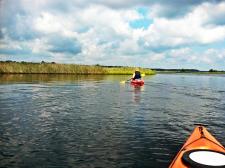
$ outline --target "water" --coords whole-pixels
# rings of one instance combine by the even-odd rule
[[[108,76],[38,75],[0,75],[0,167],[47,167],[101,168],[105,167],[112,168],[122,168],[129,167],[142,168],[149,167],[156,168],[167,167],[193,129],[193,123],[204,123],[209,125],[207,129],[225,146],[225,76],[195,75],[180,74],[176,75],[166,75],[161,74],[145,78],[145,87],[133,87],[128,84],[120,84],[121,80],[128,79],[128,76]]]

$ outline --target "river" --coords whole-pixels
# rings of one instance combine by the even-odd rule
[[[144,87],[133,87],[128,83],[120,85],[120,81],[130,78],[127,76],[104,76],[98,75],[94,76],[56,75],[0,75],[0,167],[31,167],[36,168],[40,167],[57,168],[65,167],[84,168],[132,168],[163,168],[167,167],[173,158],[192,131],[195,123],[201,123],[208,124],[208,130],[225,146],[225,75],[162,74],[152,76],[146,76]]]

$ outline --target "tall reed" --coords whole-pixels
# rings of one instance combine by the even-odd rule
[[[0,62],[0,73],[7,73],[11,74],[15,73],[22,74],[113,74],[117,75],[121,74],[131,74],[135,71],[135,67],[110,67],[95,65],[87,65],[69,64],[65,64],[45,63],[37,63],[17,62]],[[146,68],[140,68],[141,72],[146,74],[147,75],[152,75],[156,73],[150,69]]]

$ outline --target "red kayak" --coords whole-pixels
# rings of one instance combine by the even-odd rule
[[[144,80],[140,79],[134,79],[136,80],[131,80],[131,85],[138,86],[143,86],[144,84]]]

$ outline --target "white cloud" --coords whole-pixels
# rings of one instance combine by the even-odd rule
[[[221,40],[225,39],[225,25],[209,26],[206,25],[210,18],[208,12],[213,8],[216,12],[217,8],[219,9],[224,6],[220,4],[209,4],[207,3],[197,7],[192,11],[186,15],[182,18],[175,19],[159,18],[156,17],[152,26],[149,27],[144,36],[145,44],[150,48],[159,47],[163,46],[174,47],[182,45],[197,44],[201,45],[202,44],[208,44],[221,41]]]
[[[56,0],[21,0],[14,3],[10,0],[8,4],[4,0],[4,16],[8,12],[7,16],[11,14],[14,17],[6,17],[1,27],[1,32],[4,36],[4,46],[1,48],[15,49],[15,46],[22,48],[29,48],[33,54],[39,54],[43,53],[48,54],[52,58],[67,62],[69,59],[75,62],[78,61],[85,64],[94,64],[99,62],[103,64],[138,64],[141,59],[143,65],[148,65],[148,62],[161,62],[167,64],[168,60],[174,63],[199,63],[204,62],[208,64],[225,58],[224,49],[214,49],[206,51],[197,51],[193,48],[197,46],[204,46],[223,42],[225,38],[225,23],[224,19],[225,9],[225,2],[211,3],[209,0],[206,4],[201,1],[180,1],[176,0],[170,1],[157,1],[153,0],[147,1],[139,1],[135,0],[129,1],[111,1],[95,0],[91,1],[83,0],[66,1]],[[73,40],[81,45],[82,51],[75,54],[68,57],[68,53],[53,53],[49,50],[55,45],[51,40],[54,35],[70,40],[71,45]],[[153,21],[147,29],[134,29],[130,26],[129,22],[142,18],[141,14],[137,12],[137,8],[143,6],[149,9],[150,15],[147,17]],[[173,9],[182,7],[177,11]],[[172,5],[177,3],[177,6]]]
[[[95,29],[106,29],[113,30],[116,34],[124,36],[125,35],[130,35],[129,21],[134,19],[139,18],[139,16],[135,11],[131,10],[120,10],[116,11],[106,7],[102,6],[95,6],[97,5],[84,9],[78,13],[77,13],[79,20],[79,22],[86,25],[87,26],[92,27]]]
[[[206,26],[205,24],[209,19],[208,14],[207,14],[210,8],[205,8],[205,3],[192,11],[182,18],[177,19],[155,18],[152,26],[150,26],[146,33],[145,38],[146,42],[149,43],[150,47],[159,46],[169,46],[173,47],[182,45],[197,44],[201,45],[202,44],[206,44],[210,43],[217,42],[225,38],[225,26]],[[220,8],[220,4],[211,4],[210,6],[216,9],[216,7]]]
[[[36,30],[46,34],[55,33],[67,34],[72,35],[68,33],[73,31],[74,24],[71,18],[66,18],[66,16],[62,15],[54,15],[48,12],[43,12],[39,17],[34,20],[34,29],[36,29]]]
[[[217,62],[224,62],[225,64],[225,59],[224,61],[225,55],[225,49],[220,49],[222,50],[210,48],[206,50],[203,55],[203,60],[208,63]]]
[[[182,57],[187,56],[192,52],[191,49],[186,47],[186,48],[177,49],[173,49],[169,51],[169,53],[171,56],[176,58],[177,57]]]
[[[151,61],[159,61],[163,59],[164,57],[165,59],[165,54],[163,53],[156,53],[152,55],[149,57],[150,62]]]
[[[46,12],[44,13],[42,13],[40,17],[38,17],[35,21],[34,26],[36,30],[44,33],[55,33],[59,32],[64,29],[63,28],[64,24],[63,23],[62,24],[63,20],[52,15]]]
[[[42,53],[43,51],[47,51],[49,47],[47,43],[47,39],[44,38],[40,39],[36,38],[38,39],[33,40],[33,41],[28,43],[27,45],[30,49],[31,47],[32,52],[36,54]]]

